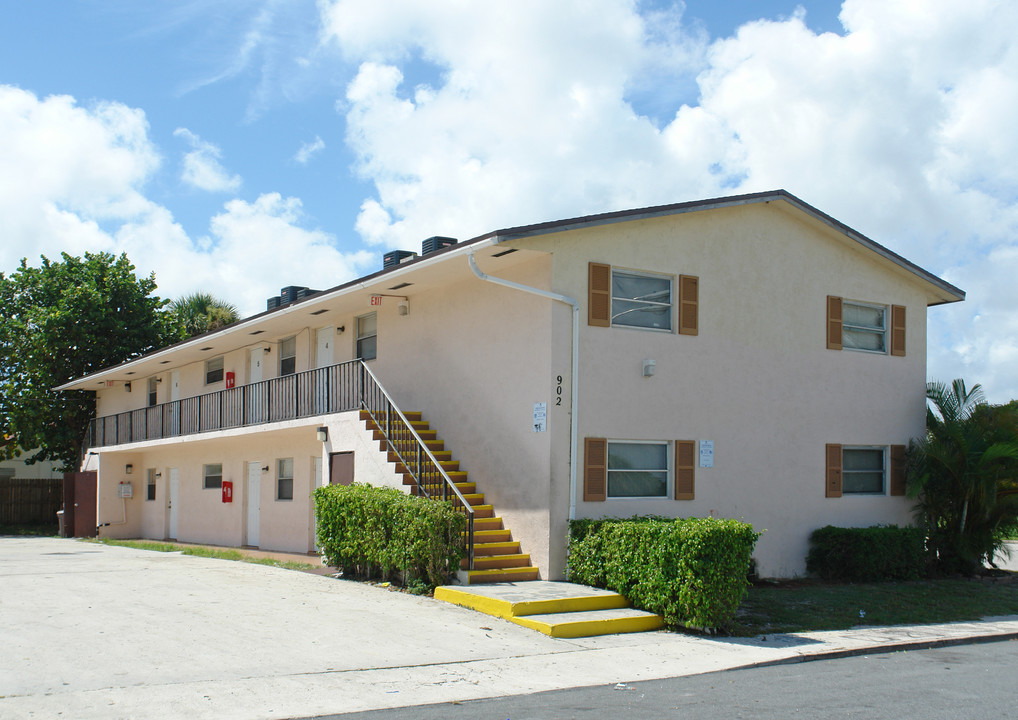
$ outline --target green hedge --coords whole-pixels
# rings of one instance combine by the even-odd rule
[[[815,530],[811,535],[806,563],[807,571],[829,581],[862,582],[886,580],[903,580],[918,579],[925,574],[928,562],[923,531],[914,527],[878,526],[863,528],[842,528],[829,525]]]
[[[398,490],[355,483],[349,486],[330,485],[317,489],[314,494],[318,543],[328,564],[342,568],[345,573],[370,575],[374,568],[388,576],[395,571],[401,571],[409,583],[423,583],[430,589],[445,582],[458,568],[465,553],[464,533],[468,522],[464,514],[454,511],[450,503],[411,496]]]
[[[748,524],[734,520],[711,518],[667,519],[652,516],[622,520],[577,520],[570,522],[569,581],[610,589],[623,595],[636,607],[662,615],[668,626],[710,629],[726,628],[733,617],[748,588],[747,573],[752,552],[759,534]]]

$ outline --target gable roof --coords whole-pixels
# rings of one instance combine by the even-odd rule
[[[152,361],[178,351],[187,351],[188,358],[178,359],[177,366],[206,358],[202,353],[212,341],[228,336],[250,335],[253,327],[267,324],[342,296],[360,292],[385,294],[397,289],[385,286],[408,275],[424,272],[441,280],[441,267],[448,266],[453,258],[475,253],[486,247],[499,254],[498,246],[512,241],[599,226],[746,205],[780,202],[809,218],[822,224],[906,271],[926,285],[937,300],[928,304],[934,305],[965,300],[964,292],[784,190],[770,191],[603,213],[496,230],[394,266],[388,267],[349,282],[243,319],[229,326],[150,352],[145,355],[76,379],[55,388],[56,390],[89,389],[85,386],[112,376],[132,365],[152,365]],[[142,368],[142,372],[128,374],[140,379],[161,370],[170,361],[164,359],[151,368]],[[251,345],[255,340],[245,338],[241,346]],[[469,273],[465,262],[461,271]]]

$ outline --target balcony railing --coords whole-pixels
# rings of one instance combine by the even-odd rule
[[[176,437],[355,410],[362,406],[362,363],[358,360],[232,388],[95,419],[90,425],[86,444],[92,448]]]

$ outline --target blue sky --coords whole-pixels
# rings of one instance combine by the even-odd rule
[[[11,271],[21,258],[98,249],[127,253],[142,272],[154,271],[164,296],[209,289],[253,314],[284,284],[328,287],[378,268],[382,252],[437,234],[466,238],[495,228],[601,211],[783,187],[969,292],[967,303],[930,310],[929,375],[983,383],[993,401],[1018,397],[1018,142],[1012,120],[1018,108],[1018,5],[1000,0],[795,2],[627,2],[623,0],[482,3],[345,0],[237,0],[0,2],[0,271]]]

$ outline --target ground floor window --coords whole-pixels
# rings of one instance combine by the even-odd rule
[[[277,460],[277,500],[293,500],[293,458],[285,458]]]
[[[607,487],[608,498],[654,497],[668,497],[669,462],[669,442],[630,442],[608,441]]]
[[[222,463],[216,463],[214,464],[205,464],[203,467],[204,489],[221,489],[222,485]]]
[[[885,489],[886,452],[884,447],[846,447],[842,450],[842,461],[843,493],[870,494],[883,494]]]
[[[152,501],[156,500],[156,471],[153,467],[147,470],[146,486],[147,484],[146,501]]]

